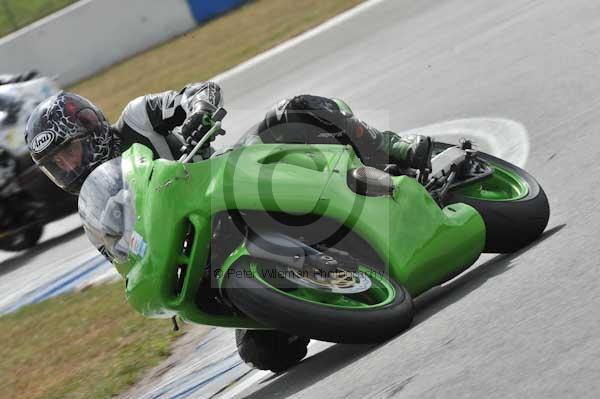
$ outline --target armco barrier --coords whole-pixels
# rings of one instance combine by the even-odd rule
[[[85,78],[107,67],[188,31],[214,16],[237,6],[246,0],[81,0],[68,7],[7,36],[0,38],[0,73],[13,73],[35,69],[48,76],[58,75],[59,82],[64,86]]]

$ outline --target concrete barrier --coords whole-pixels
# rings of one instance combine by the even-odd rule
[[[0,73],[20,72],[26,70],[35,69],[48,76],[58,75],[59,82],[64,86],[85,78],[107,67],[188,31],[210,18],[241,4],[243,0],[81,0],[68,7],[7,36],[0,38]]]

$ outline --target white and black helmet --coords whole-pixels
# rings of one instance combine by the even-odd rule
[[[78,95],[63,91],[49,98],[37,106],[29,118],[25,134],[27,144],[32,158],[45,174],[64,190],[77,195],[85,178],[99,165],[119,155],[118,145],[109,125],[102,111],[87,99]]]

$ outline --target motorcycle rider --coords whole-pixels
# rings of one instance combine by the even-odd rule
[[[25,136],[32,158],[50,179],[63,189],[77,195],[84,180],[95,167],[118,156],[134,143],[140,143],[152,149],[155,158],[175,159],[180,155],[181,141],[170,133],[177,126],[182,126],[182,133],[189,136],[198,126],[203,118],[215,111],[223,102],[219,86],[211,82],[188,84],[180,92],[170,91],[142,96],[135,99],[128,103],[117,122],[110,126],[102,111],[87,99],[76,94],[63,91],[49,98],[36,107],[28,120]]]
[[[39,73],[35,70],[31,70],[20,74],[0,74],[0,85],[24,82],[34,79]]]
[[[139,97],[128,103],[117,122],[110,126],[101,110],[90,101],[74,93],[62,92],[41,103],[32,113],[26,127],[26,141],[33,160],[52,181],[68,192],[78,194],[85,179],[97,166],[118,156],[134,143],[141,143],[152,149],[155,158],[178,159],[182,142],[172,134],[173,128],[181,126],[181,135],[189,143],[210,128],[210,116],[224,103],[220,86],[212,82],[190,83],[179,91],[168,91]],[[403,138],[391,132],[380,132],[355,117],[349,107],[342,100],[306,95],[300,95],[279,103],[267,113],[255,132],[263,142],[290,142],[339,143],[352,145],[363,160],[378,163],[391,160],[404,168],[427,169],[431,151],[431,139],[423,136]],[[259,369],[283,370],[305,357],[308,339],[277,331],[236,330],[236,341],[239,353],[244,361]]]

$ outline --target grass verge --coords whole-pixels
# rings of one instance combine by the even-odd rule
[[[4,36],[31,23],[65,7],[70,4],[78,0],[0,0],[0,37]]]
[[[0,360],[0,398],[94,398],[109,397],[120,392],[137,380],[144,371],[156,365],[163,358],[169,355],[171,342],[181,333],[173,333],[170,320],[157,320],[147,319],[134,312],[126,302],[122,282],[88,289],[80,293],[67,294],[42,303],[29,306],[17,312],[0,318],[0,342],[2,346]]]

